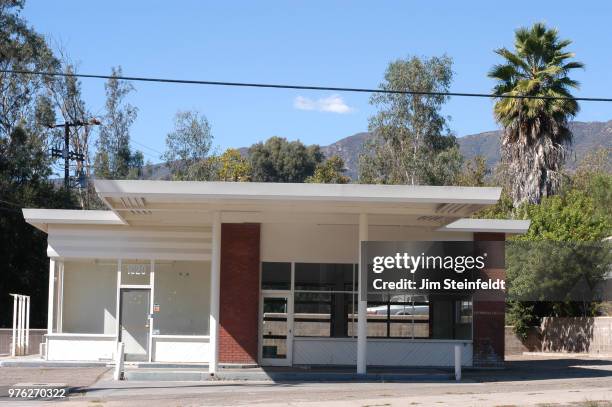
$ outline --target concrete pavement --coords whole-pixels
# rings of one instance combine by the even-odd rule
[[[21,381],[35,381],[34,377],[49,381],[51,379],[68,383],[73,387],[73,392],[65,405],[110,406],[185,406],[192,405],[215,406],[244,406],[248,405],[275,406],[287,405],[298,406],[426,406],[437,405],[516,406],[533,405],[612,406],[612,360],[606,359],[525,356],[514,358],[508,362],[506,369],[491,371],[466,371],[462,382],[445,381],[393,382],[310,382],[293,381],[287,382],[257,381],[180,382],[130,381],[115,382],[111,380],[111,372],[100,368],[47,370],[32,369],[0,368],[0,383],[4,385]],[[12,402],[5,397],[0,397],[0,402]]]

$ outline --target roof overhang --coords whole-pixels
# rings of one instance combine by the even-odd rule
[[[340,218],[361,213],[384,217],[399,215],[412,218],[416,221],[438,227],[470,215],[484,207],[495,204],[500,197],[501,189],[486,187],[422,186],[390,185],[280,183],[197,182],[191,181],[99,180],[95,180],[95,187],[101,199],[123,220],[129,224],[153,224],[196,225],[209,222],[209,214],[213,211],[222,211],[224,215],[244,220],[279,218],[315,214]]]
[[[528,231],[530,224],[530,220],[514,220],[492,219],[459,219],[438,229],[438,230],[447,232],[451,231],[458,232],[476,232],[514,234],[523,234]]]
[[[368,213],[370,225],[389,225],[426,227],[432,230],[456,231],[461,232],[486,231],[504,233],[524,233],[529,225],[528,221],[518,221],[463,219],[483,208],[495,204],[501,195],[501,188],[473,187],[340,184],[245,183],[223,182],[198,182],[119,180],[95,180],[95,189],[110,211],[83,210],[23,209],[25,221],[46,232],[50,224],[197,227],[210,225],[212,211],[221,211],[223,222],[304,222],[322,224],[357,224],[359,213]]]
[[[74,210],[52,209],[34,209],[24,208],[22,210],[25,221],[31,224],[41,230],[47,232],[49,224],[96,225],[123,225],[127,224],[113,211],[101,210]]]

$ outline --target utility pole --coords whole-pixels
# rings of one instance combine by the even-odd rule
[[[81,153],[70,151],[69,128],[72,127],[96,125],[100,125],[101,123],[98,119],[93,118],[88,121],[76,121],[50,125],[50,128],[64,127],[64,144],[63,149],[55,148],[51,148],[51,155],[55,158],[64,158],[64,187],[67,193],[70,187],[70,161],[74,160],[79,162],[83,162],[85,158],[83,153]]]

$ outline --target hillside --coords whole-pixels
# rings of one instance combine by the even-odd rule
[[[603,147],[612,148],[612,120],[607,122],[574,122],[570,125],[574,135],[574,142],[571,148],[571,153],[566,165],[569,169],[573,169],[586,153],[595,149]],[[486,158],[488,167],[493,167],[500,161],[500,141],[501,131],[497,130],[464,136],[458,139],[460,150],[466,159],[470,159],[477,155],[482,155]],[[364,142],[370,138],[371,134],[367,132],[362,132],[341,139],[336,142],[321,148],[327,157],[337,155],[344,159],[347,169],[347,175],[354,179],[357,177],[359,156],[362,151]],[[155,164],[145,168],[145,179],[166,179],[170,173],[164,164]],[[239,151],[244,155],[248,154],[248,148],[242,147]]]
[[[574,136],[574,142],[571,148],[571,153],[566,164],[568,168],[573,169],[586,153],[594,149],[603,147],[612,148],[612,120],[607,122],[572,122],[571,127]],[[458,139],[461,152],[467,160],[477,155],[485,156],[489,168],[494,166],[500,161],[500,142],[501,130],[468,135]],[[347,174],[353,178],[357,177],[358,159],[365,141],[371,137],[370,133],[365,132],[349,136],[322,148],[327,156],[338,155],[344,159],[347,167]]]

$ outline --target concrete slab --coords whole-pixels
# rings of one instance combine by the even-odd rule
[[[125,370],[124,375],[125,380],[134,381],[250,381],[293,382],[345,382],[350,381],[373,382],[414,382],[418,381],[422,382],[443,381],[453,380],[454,378],[451,372],[434,370],[388,371],[372,372],[364,375],[358,374],[353,371],[331,370],[273,369],[256,368],[250,369],[221,369],[214,377],[205,370],[134,368]]]

